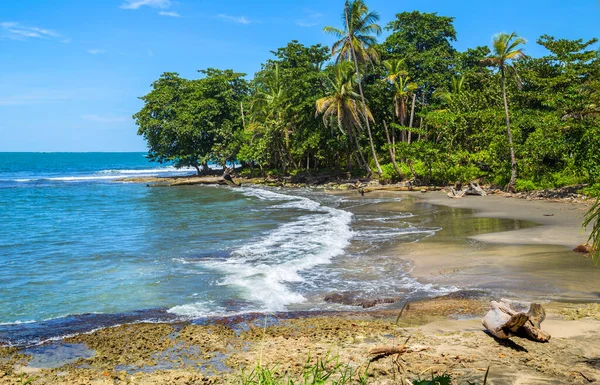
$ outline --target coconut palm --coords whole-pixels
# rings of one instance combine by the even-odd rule
[[[499,33],[493,37],[492,46],[492,54],[483,60],[486,65],[498,67],[501,73],[502,91],[509,144],[511,159],[511,178],[506,190],[514,191],[517,177],[517,164],[514,151],[513,139],[510,124],[509,108],[506,93],[506,87],[505,83],[506,75],[506,69],[511,69],[519,78],[515,68],[512,63],[525,57],[523,50],[520,46],[525,44],[526,40],[514,32],[509,34],[505,33]]]
[[[343,15],[344,29],[342,30],[334,27],[326,26],[323,31],[333,34],[340,39],[332,45],[332,55],[337,55],[336,61],[347,60],[354,62],[357,79],[363,110],[363,116],[368,116],[367,108],[362,87],[362,83],[359,68],[359,62],[363,63],[377,61],[378,57],[375,48],[376,40],[373,34],[377,35],[381,34],[381,27],[376,23],[379,19],[379,15],[375,12],[369,12],[368,8],[362,0],[356,0],[350,1],[346,0]],[[379,174],[382,175],[382,170],[377,158],[371,132],[369,119],[365,119],[365,123],[370,143],[372,154]]]
[[[452,82],[450,90],[442,89],[437,89],[433,94],[434,97],[439,99],[445,103],[449,105],[454,101],[457,96],[463,93],[465,88],[464,83],[465,77],[462,75],[458,76],[452,76]]]
[[[279,153],[285,174],[286,163],[290,163],[296,166],[293,158],[290,152],[290,139],[288,127],[286,127],[284,114],[286,109],[285,100],[284,84],[279,70],[279,66],[276,63],[266,74],[258,86],[251,105],[251,121],[249,127],[249,131],[253,131],[254,136],[262,136],[266,132],[270,132],[274,133],[273,138],[275,145],[275,150]],[[281,133],[283,133],[283,143],[281,143]]]
[[[394,104],[395,114],[402,126],[406,126],[407,108],[408,100],[411,95],[418,87],[416,83],[412,82],[407,72],[403,69],[404,65],[404,61],[400,59],[390,59],[383,62],[387,72],[386,80],[394,86]]]
[[[370,172],[368,165],[365,161],[357,138],[362,127],[362,121],[366,121],[373,120],[372,114],[363,102],[358,94],[354,90],[354,74],[351,62],[342,62],[335,65],[334,70],[333,79],[328,78],[331,91],[330,94],[316,101],[316,105],[317,115],[322,114],[323,121],[326,126],[331,126],[335,123],[342,134],[347,136],[349,150],[354,144],[359,153],[361,161],[359,162],[366,171]],[[365,110],[367,115],[363,116]],[[349,167],[349,160],[346,165]]]

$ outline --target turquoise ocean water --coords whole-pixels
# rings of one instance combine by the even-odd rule
[[[393,284],[384,281],[377,271],[369,273],[360,260],[378,247],[376,243],[396,239],[411,242],[433,234],[439,229],[434,227],[418,228],[404,221],[411,213],[375,214],[353,212],[360,201],[301,189],[291,190],[191,186],[174,188],[149,188],[142,184],[115,182],[119,177],[159,175],[186,175],[194,172],[148,162],[143,153],[0,153],[0,343],[29,344],[64,335],[119,323],[143,320],[165,320],[235,314],[243,312],[330,309],[333,305],[323,302],[323,294],[333,290],[369,290],[371,282],[374,295],[396,295],[417,292],[438,293],[452,289],[421,285],[404,274],[409,267],[398,265]]]

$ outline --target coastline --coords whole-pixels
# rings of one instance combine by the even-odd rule
[[[563,309],[550,309],[542,327],[553,335],[550,342],[542,344],[518,337],[498,342],[484,332],[479,319],[487,310],[489,298],[473,296],[467,292],[434,299],[412,303],[402,312],[387,310],[359,312],[235,316],[207,321],[168,324],[164,323],[144,323],[123,325],[66,338],[60,341],[24,350],[0,346],[0,385],[12,385],[31,379],[33,384],[222,384],[243,383],[241,379],[259,366],[289,378],[300,378],[305,371],[307,360],[313,365],[320,360],[328,367],[337,362],[353,370],[355,377],[366,372],[368,384],[396,384],[401,379],[427,379],[434,375],[450,374],[457,383],[481,383],[487,367],[491,367],[488,384],[543,384],[547,383],[580,384],[585,381],[600,379],[600,368],[596,359],[600,354],[600,336],[596,332],[600,326],[600,309],[596,308],[591,317],[572,321],[560,313]],[[404,344],[407,350],[399,356],[390,356],[374,361],[370,350],[382,346],[396,346]]]
[[[476,288],[537,301],[550,302],[558,300],[564,302],[597,302],[598,298],[589,282],[594,282],[597,267],[586,255],[571,251],[574,247],[587,241],[590,232],[581,229],[582,218],[588,207],[587,203],[576,203],[520,199],[495,196],[469,196],[462,199],[450,199],[440,192],[419,193],[403,192],[398,194],[410,197],[423,205],[433,205],[466,211],[463,221],[477,221],[484,218],[514,221],[514,228],[500,231],[488,231],[456,237],[443,231],[418,243],[400,244],[393,247],[393,252],[413,265],[411,275],[421,282],[445,285],[455,285],[462,289]]]
[[[399,378],[426,378],[433,373],[449,373],[460,383],[481,382],[487,366],[492,365],[490,377],[494,384],[529,383],[580,383],[587,378],[600,379],[600,368],[594,358],[600,356],[600,337],[595,332],[600,326],[600,309],[594,308],[589,318],[568,321],[561,313],[565,307],[571,309],[581,305],[545,302],[549,316],[542,326],[554,336],[549,344],[539,344],[516,337],[512,343],[499,343],[484,333],[480,321],[495,293],[492,289],[482,297],[467,290],[429,300],[413,302],[398,319],[399,309],[338,312],[290,313],[276,317],[258,314],[178,323],[136,323],[107,328],[49,343],[34,351],[0,347],[0,385],[17,384],[22,373],[36,384],[69,384],[76,383],[99,384],[127,383],[136,384],[167,383],[179,384],[234,383],[239,380],[240,369],[251,371],[258,362],[295,376],[300,374],[308,356],[324,358],[329,354],[362,371],[369,365],[369,383],[393,383]],[[548,247],[570,253],[571,243],[588,236],[572,229],[585,211],[585,205],[515,199],[493,196],[450,199],[440,192],[401,192],[380,191],[367,193],[366,200],[380,196],[410,197],[404,203],[455,208],[462,218],[502,218],[533,223],[521,229],[472,235],[463,238],[518,254],[528,247]],[[480,264],[494,255],[470,259],[460,257],[470,242],[447,242],[450,236],[439,234],[419,242],[393,246],[400,258],[409,260],[415,265],[411,275],[422,281],[444,284],[463,282],[471,270],[481,275]],[[396,367],[392,357],[369,364],[369,350],[380,345],[401,344],[410,336],[409,351],[403,355],[402,367]],[[470,252],[469,257],[484,253],[490,249],[477,246]],[[81,353],[84,348],[93,351],[91,358]],[[544,241],[547,236],[553,237],[550,243]],[[572,253],[574,258],[586,258]],[[53,366],[62,359],[64,364]]]

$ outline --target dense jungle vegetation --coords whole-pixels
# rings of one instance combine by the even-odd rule
[[[493,37],[491,47],[478,46],[459,53],[452,44],[458,39],[452,18],[431,13],[402,12],[384,28],[390,33],[384,41],[376,41],[382,31],[377,13],[369,10],[363,1],[355,0],[344,3],[340,25],[325,28],[323,33],[332,34],[338,39],[332,47],[319,45],[306,46],[295,40],[272,52],[272,56],[251,79],[232,69],[204,69],[198,79],[185,79],[172,72],[162,74],[148,94],[142,97],[145,105],[134,117],[149,147],[149,157],[156,161],[194,167],[201,173],[211,163],[237,162],[243,165],[245,173],[286,175],[327,170],[347,170],[354,175],[371,175],[386,183],[410,179],[422,184],[445,184],[476,179],[512,190],[527,190],[583,183],[589,183],[588,192],[600,192],[600,54],[596,40],[568,40],[545,35],[529,43],[515,33],[500,33]],[[545,48],[545,57],[526,56],[528,44],[539,44]]]

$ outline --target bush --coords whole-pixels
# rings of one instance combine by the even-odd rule
[[[521,192],[524,191],[526,192],[536,190],[537,188],[536,184],[533,181],[529,180],[518,179],[517,178],[515,187],[517,191]]]
[[[600,198],[600,183],[596,183],[591,186],[584,188],[580,191],[581,193],[591,197]]]
[[[392,163],[387,163],[389,164],[385,164],[381,165],[382,173],[379,180],[381,184],[385,184],[394,183],[400,180],[400,177],[396,171]]]

